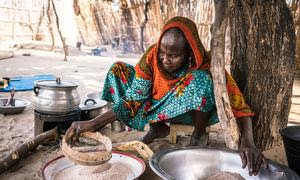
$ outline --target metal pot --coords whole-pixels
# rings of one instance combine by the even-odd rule
[[[79,106],[81,110],[81,121],[89,120],[94,118],[108,110],[107,102],[103,100],[98,100],[97,102],[93,99],[86,99],[84,103]]]
[[[80,102],[80,96],[77,91],[78,84],[73,82],[66,81],[62,81],[60,80],[62,79],[58,78],[55,80],[43,80],[37,81],[35,82],[34,91],[32,98],[33,105],[35,109],[36,110],[40,112],[51,114],[63,114],[68,113],[74,110],[78,109]]]

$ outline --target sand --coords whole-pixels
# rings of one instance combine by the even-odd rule
[[[61,77],[62,80],[70,81],[74,81],[79,83],[78,91],[82,101],[86,99],[86,94],[93,92],[97,92],[102,88],[106,73],[113,62],[119,61],[123,61],[134,65],[138,60],[139,55],[121,54],[120,51],[112,51],[107,46],[108,52],[103,56],[93,56],[87,55],[87,52],[80,52],[75,49],[72,50],[68,61],[64,63],[63,57],[59,50],[55,52],[32,50],[19,50],[14,52],[14,57],[7,59],[2,59],[0,62],[1,71],[0,72],[0,77],[7,76],[9,77],[44,74],[52,74]],[[21,114],[4,116],[5,115],[0,114],[0,159],[13,148],[22,143],[27,141],[34,136],[34,112],[32,104]],[[41,172],[42,167],[50,160],[62,154],[58,146],[53,147],[39,147],[38,150],[6,172],[0,175],[0,179],[10,180],[21,179],[42,179]],[[130,133],[130,135],[120,135],[116,134],[117,139],[111,138],[115,141],[124,141],[129,138],[134,139],[143,135],[145,133]],[[32,91],[27,91],[21,92],[17,91],[15,95],[16,98],[31,100]],[[0,92],[0,97],[9,97],[9,93]],[[22,56],[23,53],[30,53],[32,56]]]
[[[64,62],[61,52],[57,50],[53,52],[33,50],[19,50],[14,52],[14,57],[7,59],[0,60],[0,77],[6,76],[11,77],[18,76],[44,74],[52,74],[61,77],[62,80],[68,80],[75,81],[79,83],[78,91],[83,102],[85,95],[89,93],[101,90],[107,72],[111,64],[116,61],[123,61],[134,65],[138,60],[139,55],[123,55],[118,51],[114,51],[107,47],[108,51],[103,57],[99,57],[89,56],[84,50],[88,50],[88,48],[83,48],[83,52],[79,52],[75,49],[72,49],[68,62]],[[0,115],[0,158],[7,154],[11,149],[33,137],[34,120],[33,109],[31,104],[22,114],[5,116]],[[42,179],[41,172],[42,167],[49,161],[62,154],[58,146],[46,147],[40,146],[36,151],[9,170],[0,175],[0,179],[10,180],[37,179]],[[101,131],[112,139],[113,142],[118,142],[134,140],[144,135],[146,132],[136,132],[136,131],[117,133],[111,133],[109,125]],[[300,117],[299,113],[300,107],[300,81],[296,80],[294,87],[293,103],[290,116],[290,121],[295,124],[299,124]],[[267,157],[281,163],[286,164],[286,160],[282,144],[265,153]],[[218,132],[219,126],[216,125],[210,135],[210,144],[213,146],[224,147],[224,138],[222,134]],[[174,145],[169,144],[167,138],[159,139],[149,146],[155,151],[164,148],[173,147]],[[25,91],[23,92],[16,92],[15,97],[30,100],[33,91]],[[150,171],[145,173],[142,179],[160,179]],[[180,137],[178,146],[187,144],[189,139],[188,137]],[[10,93],[4,93],[0,92],[0,97],[8,97]],[[32,56],[22,56],[23,53],[30,53]]]

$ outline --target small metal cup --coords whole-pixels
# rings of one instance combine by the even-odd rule
[[[119,121],[117,120],[111,123],[111,128],[112,132],[122,132],[126,130],[125,127],[125,125]]]

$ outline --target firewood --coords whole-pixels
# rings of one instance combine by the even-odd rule
[[[24,158],[30,154],[30,152],[34,151],[38,145],[47,141],[51,139],[55,139],[58,135],[58,133],[57,128],[54,128],[41,134],[35,137],[29,141],[18,146],[10,153],[5,156],[1,159],[0,160],[0,174],[5,171],[11,167],[20,160]]]

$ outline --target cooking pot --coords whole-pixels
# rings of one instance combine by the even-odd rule
[[[44,80],[36,81],[34,87],[34,93],[32,97],[33,106],[37,111],[50,114],[65,114],[77,109],[78,109],[80,102],[80,96],[77,91],[78,84],[73,82],[67,81],[63,81],[62,82],[60,78],[55,79],[57,80]]]
[[[84,103],[79,106],[81,110],[81,121],[89,120],[94,118],[108,110],[108,106],[106,101],[102,100],[98,100],[97,102],[93,99],[86,99]]]

